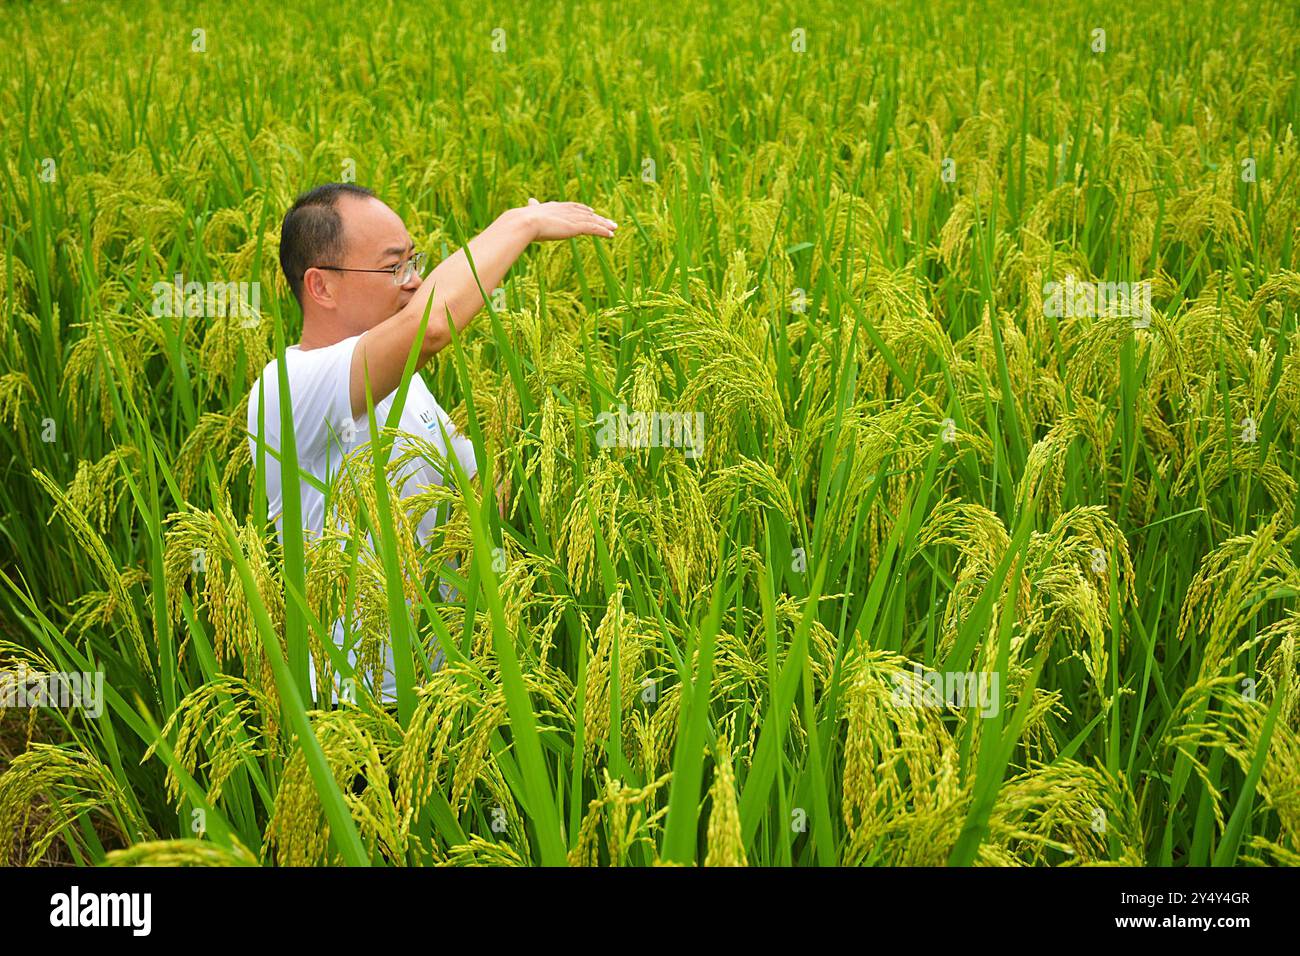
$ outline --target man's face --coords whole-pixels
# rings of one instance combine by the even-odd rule
[[[336,208],[342,221],[345,249],[343,261],[329,264],[348,269],[388,269],[407,260],[414,252],[412,240],[401,218],[386,204],[374,197],[358,197],[345,194],[338,199]],[[421,284],[422,278],[415,275],[405,286],[397,286],[389,272],[317,271],[325,296],[316,297],[319,305],[334,312],[338,321],[353,334],[364,332],[392,316],[404,306]]]

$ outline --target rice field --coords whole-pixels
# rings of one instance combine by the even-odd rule
[[[1300,862],[1300,554],[1296,525],[1300,400],[1297,7],[1284,2],[950,3],[613,4],[308,2],[260,5],[144,1],[7,5],[0,26],[0,741],[0,865],[1289,866]],[[392,432],[355,450],[330,494],[357,533],[303,541],[295,504],[280,546],[244,429],[251,382],[301,334],[301,315],[276,261],[281,219],[297,194],[332,180],[373,188],[436,264],[527,197],[584,202],[621,224],[615,236],[533,244],[455,342],[417,373],[476,447],[480,473],[399,498]],[[94,706],[22,706],[26,691],[72,673],[101,691]],[[390,713],[364,689],[387,638],[409,683]],[[362,625],[358,670],[330,643],[329,623],[344,613]],[[193,285],[257,297],[252,311],[191,299]],[[412,532],[431,508],[444,518],[425,547]],[[311,698],[307,668],[344,696]]]

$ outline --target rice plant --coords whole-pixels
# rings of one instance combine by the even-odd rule
[[[212,5],[144,1],[11,4],[0,22],[0,446],[0,865],[741,865],[1270,866],[1300,863],[1300,461],[1297,7],[1280,1],[1060,3],[1047,13],[1011,3],[633,5],[512,3]],[[300,511],[287,509],[282,546],[245,430],[252,381],[301,334],[301,316],[276,262],[279,220],[299,192],[333,180],[362,182],[400,213],[417,244],[439,262],[527,196],[584,202],[621,223],[617,235],[530,247],[468,328],[418,374],[476,447],[479,471],[401,498],[399,470],[436,449],[378,422],[326,491],[338,510],[319,538],[303,539]],[[102,708],[15,705],[50,675],[102,675]],[[411,680],[392,711],[366,691],[387,639]],[[188,309],[188,288],[257,288],[257,311]],[[360,625],[356,667],[329,634],[341,615]],[[413,532],[433,508],[441,521],[425,546]]]

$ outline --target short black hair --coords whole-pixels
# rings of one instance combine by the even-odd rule
[[[351,183],[326,183],[298,196],[282,222],[279,255],[281,268],[300,307],[303,303],[303,278],[307,268],[325,265],[337,265],[345,253],[342,221],[336,208],[339,197],[346,194],[362,198],[375,196],[371,189]]]

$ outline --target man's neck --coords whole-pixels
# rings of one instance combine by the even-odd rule
[[[347,335],[334,332],[322,327],[319,322],[305,319],[302,336],[297,344],[300,351],[307,351],[332,345],[348,337]]]

